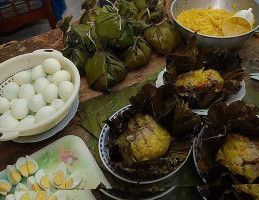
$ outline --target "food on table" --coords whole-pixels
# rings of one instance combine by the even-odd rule
[[[50,184],[48,179],[43,169],[41,169],[37,171],[35,175],[35,178],[40,187],[44,190],[46,190],[50,189]]]
[[[25,157],[20,157],[16,162],[15,167],[16,165],[17,170],[20,172],[23,177],[28,177],[29,173],[28,172],[27,161]]]
[[[28,104],[27,100],[23,99],[17,99],[11,106],[11,110],[12,116],[19,120],[22,119],[28,115],[29,111]]]
[[[2,114],[9,110],[11,106],[11,105],[8,99],[3,97],[0,97],[0,114]]]
[[[82,180],[82,176],[80,172],[76,172],[67,177],[65,179],[58,187],[58,189],[64,190],[68,190],[72,189],[76,187],[80,184]]]
[[[178,22],[185,27],[193,31],[197,31],[199,33],[207,35],[216,36],[223,36],[222,27],[223,22],[229,18],[230,17],[234,15],[234,13],[232,13],[224,9],[213,9],[210,8],[206,9],[193,9],[184,11],[179,15],[177,17]]]
[[[110,53],[108,53],[96,52],[94,56],[90,59],[88,61],[85,68],[86,72],[86,76],[88,84],[92,89],[105,90],[106,90],[122,80],[126,77],[127,73],[127,72],[124,66],[124,63],[117,58],[117,57]]]
[[[35,161],[36,160],[31,157],[27,155],[26,156],[26,163],[27,161],[26,165],[27,163],[28,174],[30,175],[35,173],[38,169],[38,163]]]
[[[22,183],[18,183],[15,188],[15,192],[28,192],[29,190],[27,186]]]
[[[53,100],[58,98],[58,88],[56,84],[51,83],[49,84],[45,87],[42,95],[45,102],[47,103],[51,103]]]
[[[211,106],[208,112],[208,116],[206,117],[204,127],[205,127],[203,135],[202,134],[200,157],[198,163],[198,167],[201,172],[200,175],[206,180],[207,184],[211,185],[215,183],[219,184],[222,183],[225,185],[238,184],[245,184],[249,183],[254,184],[259,184],[259,173],[258,169],[259,163],[259,145],[258,141],[259,127],[259,109],[253,105],[248,106],[242,101],[237,101],[227,105],[224,103],[219,103]]]
[[[54,194],[50,195],[51,196],[47,199],[50,200],[67,200],[67,192],[65,191],[61,191],[57,190]]]
[[[53,58],[49,58],[45,60],[44,61],[42,64],[42,66],[45,72],[52,75],[61,70],[61,65],[59,61]]]
[[[95,7],[96,3],[97,0],[84,0],[81,5],[82,10],[84,10],[84,12],[80,19],[79,23],[82,24],[88,24],[90,22],[94,22],[95,20],[95,19],[101,10],[101,8],[97,7]]]
[[[41,78],[46,78],[47,76],[47,75],[46,71],[43,70],[43,66],[41,65],[39,65],[35,67],[32,69],[31,75],[31,79],[34,81],[35,81]]]
[[[13,195],[15,194],[8,194],[5,199],[6,200],[16,200],[15,196]]]
[[[20,120],[21,121],[17,124],[16,128],[21,128],[31,126],[33,126],[35,121],[35,116],[33,115],[27,115],[24,119]]]
[[[5,180],[1,179],[0,180],[0,195],[6,196],[9,191],[10,193],[11,187],[12,189],[12,184]]]
[[[41,187],[39,185],[36,180],[34,176],[31,176],[27,178],[27,186],[30,191],[36,191],[34,192],[41,191],[42,191]]]
[[[54,107],[56,110],[57,111],[61,109],[65,104],[65,102],[61,99],[55,99],[51,102],[50,106]]]
[[[249,138],[248,138],[236,133],[234,134],[231,133],[227,135],[223,144],[219,150],[216,156],[216,161],[229,168],[230,171],[235,174],[239,174],[245,176],[249,181],[251,184],[255,179],[255,178],[259,176],[259,171],[257,168],[259,165],[259,146],[255,143],[249,140]]]
[[[65,70],[61,70],[53,74],[53,78],[52,82],[58,86],[64,81],[71,81],[71,76],[69,72]]]
[[[257,184],[242,184],[240,185],[236,185],[232,186],[237,190],[237,192],[241,193],[242,192],[249,194],[253,196],[255,200],[259,199],[259,185]]]
[[[71,82],[67,81],[64,81],[59,85],[58,90],[58,94],[61,99],[65,102],[68,100],[71,95],[73,91],[73,85]]]
[[[55,187],[57,187],[61,185],[65,179],[67,175],[67,170],[66,166],[64,162],[61,162],[56,168],[54,171],[53,175],[53,179],[52,182]]]
[[[33,85],[31,84],[24,84],[22,85],[21,85],[19,89],[18,96],[20,99],[24,99],[28,100],[29,99],[33,96],[35,95],[35,90]]]
[[[137,161],[142,161],[154,159],[164,155],[167,151],[169,147],[171,142],[171,138],[169,133],[164,128],[157,124],[153,117],[146,115],[138,114],[130,119],[128,123],[128,128],[124,132],[118,139],[118,144],[120,149],[125,149],[121,153],[131,152]],[[122,155],[125,157],[126,155]]]
[[[19,89],[19,85],[18,84],[14,82],[12,82],[8,83],[5,87],[4,85],[3,92],[3,97],[7,98],[10,101],[17,98],[18,96]]]
[[[56,111],[54,107],[50,106],[45,106],[43,107],[36,113],[35,118],[35,123],[38,123],[45,120],[49,118],[49,116],[51,116],[56,113]]]
[[[49,191],[39,191],[35,193],[33,199],[36,200],[48,200]]]
[[[31,76],[31,72],[27,71],[23,71],[21,72],[20,72],[14,75],[13,80],[14,82],[21,86],[22,85],[27,84],[31,84],[32,82]]]
[[[44,101],[43,96],[42,94],[37,94],[35,95],[28,100],[28,105],[29,109],[33,112],[38,112],[39,110],[40,109],[45,106],[46,106],[46,102]]]
[[[15,194],[15,200],[31,200],[31,196],[28,192],[22,191],[24,192],[15,192],[14,196]]]
[[[6,173],[9,181],[12,185],[16,185],[20,182],[22,177],[21,176],[20,172],[18,171],[14,165],[7,165],[6,169]]]
[[[43,94],[44,88],[52,81],[50,81],[46,78],[42,78],[44,77],[37,79],[34,84],[35,90],[37,94]],[[51,76],[50,74],[49,76]]]
[[[18,120],[12,116],[10,109],[9,111],[7,111],[3,114],[0,116],[0,127],[6,129],[10,129],[14,128],[19,124],[19,120]]]

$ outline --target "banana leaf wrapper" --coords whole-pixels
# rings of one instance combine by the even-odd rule
[[[109,40],[119,38],[123,33],[125,29],[126,23],[126,22],[119,14],[117,9],[110,6],[104,6],[103,8],[98,15],[95,20],[95,26],[96,32],[99,38],[105,40]]]
[[[132,18],[130,19],[135,19],[135,17],[138,13],[138,9],[134,6],[135,5],[125,0],[119,0],[117,1],[118,5],[117,6],[119,15],[127,19]]]
[[[155,52],[161,55],[165,55],[173,50],[178,47],[180,43],[180,39],[177,34],[177,33],[174,29],[173,25],[169,22],[165,20],[158,24],[155,24],[145,31],[144,36],[145,39],[150,45]]]
[[[63,34],[63,40],[64,46],[66,46],[67,38],[67,32],[70,26],[70,23],[73,17],[74,16],[69,16],[67,17],[66,17],[58,21],[56,27],[62,30]]]
[[[158,9],[163,9],[165,7],[166,3],[166,1],[162,0],[134,0],[134,3],[137,8],[140,12],[143,10],[147,9],[147,7],[150,11],[154,11]]]
[[[160,177],[173,171],[179,167],[186,159],[190,151],[193,139],[200,131],[201,125],[200,117],[189,110],[187,105],[177,99],[175,95],[174,86],[172,85],[167,85],[157,88],[150,84],[145,84],[138,92],[136,96],[130,98],[131,107],[113,120],[108,120],[106,122],[110,128],[109,137],[107,147],[109,151],[110,158],[109,159],[110,164],[116,168],[121,173],[131,179],[141,181]],[[170,134],[172,139],[171,144],[166,154],[161,157],[155,159],[144,161],[137,161],[132,157],[134,157],[130,150],[124,149],[120,149],[118,145],[117,140],[127,128],[128,121],[134,116],[138,114],[138,113],[150,115],[155,119],[157,123],[164,127]],[[127,151],[128,156],[124,158],[126,152],[122,153],[122,151]],[[185,121],[184,125],[181,123]]]
[[[90,10],[85,10],[79,21],[80,24],[88,24],[95,21],[96,18],[101,10],[101,8],[100,7],[96,7]]]
[[[209,200],[257,200],[258,198],[258,196],[249,193],[248,191],[240,190],[239,187],[258,187],[259,189],[259,185],[255,184],[253,185],[249,184],[245,185],[232,185],[224,186],[220,185],[204,186],[199,187],[199,191],[202,197],[204,197]]]
[[[147,43],[143,38],[139,37],[140,38],[135,38],[134,43],[133,45],[129,47],[124,51],[120,53],[119,52],[119,57],[124,61],[126,69],[129,71],[133,71],[132,70],[145,65],[149,63],[150,60],[152,55],[152,51],[148,44]]]
[[[96,4],[97,0],[84,0],[81,5],[81,9],[90,10],[94,8]]]
[[[119,82],[125,79],[127,72],[124,66],[124,63],[121,61],[114,55],[110,53],[101,53],[97,51],[92,58],[89,59],[85,67],[86,76],[89,87],[95,90],[107,90]]]
[[[233,173],[226,167],[219,162],[216,161],[216,155],[223,144],[227,135],[230,134],[240,134],[248,138],[252,141],[258,140],[259,136],[259,118],[255,115],[258,115],[259,111],[257,107],[252,105],[250,106],[246,105],[244,101],[236,101],[228,106],[224,103],[221,103],[211,106],[208,112],[208,116],[205,120],[205,127],[201,142],[200,157],[198,160],[198,166],[201,176],[206,180],[207,184],[220,184],[224,185],[241,184],[248,184],[249,182],[247,178],[241,174]],[[255,177],[253,184],[259,184],[259,177]]]
[[[211,69],[216,71],[220,74],[224,81],[224,85],[221,91],[216,91],[213,87],[208,90],[206,88],[206,84],[199,92],[195,92],[191,91],[186,93],[180,91],[179,95],[184,101],[188,102],[191,108],[206,108],[213,104],[217,103],[225,99],[234,94],[238,93],[241,87],[240,84],[243,80],[245,75],[245,69],[241,66],[242,60],[238,54],[233,51],[225,50],[227,49],[209,48],[205,48],[197,49],[197,40],[196,36],[193,36],[186,46],[184,45],[178,48],[170,53],[166,56],[166,71],[163,77],[165,84],[170,83],[174,83],[179,75],[196,70],[203,68],[207,70]]]

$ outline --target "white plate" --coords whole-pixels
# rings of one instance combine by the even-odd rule
[[[227,100],[226,98],[225,102],[227,105],[231,103],[236,101],[241,100],[243,99],[246,93],[245,84],[244,80],[240,83],[241,87],[241,88],[237,94],[230,96]],[[164,85],[163,76],[163,75],[166,70],[165,68],[164,70],[160,72],[156,81],[156,87],[160,87],[160,86]],[[208,113],[208,109],[192,109],[193,112],[198,114],[201,115],[207,115]]]

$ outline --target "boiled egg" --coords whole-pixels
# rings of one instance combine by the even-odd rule
[[[67,191],[58,191],[60,190],[57,191],[48,198],[48,200],[67,200]]]
[[[50,191],[38,191],[40,192],[36,192],[33,198],[33,200],[48,200],[49,192]]]
[[[38,123],[47,119],[54,114],[55,114],[56,111],[54,107],[50,106],[46,106],[42,108],[36,113],[35,118],[35,123]]]
[[[3,92],[3,97],[4,97],[11,101],[12,100],[17,98],[18,96],[19,89],[19,85],[18,84],[14,82],[12,82],[8,83],[5,87],[4,85]]]
[[[8,179],[11,184],[16,185],[20,182],[22,177],[21,176],[21,175],[14,165],[7,165],[6,172]]]
[[[27,71],[24,71],[20,72],[14,75],[13,80],[13,81],[19,85],[28,84],[30,84],[32,81],[31,76],[31,72]]]
[[[28,106],[30,110],[34,112],[38,112],[39,110],[40,109],[45,106],[46,106],[46,102],[44,101],[43,96],[42,94],[38,94],[36,95],[35,95],[28,100]]]
[[[29,126],[33,126],[34,124],[34,117],[35,119],[34,115],[28,115],[17,124],[16,128],[24,128]]]
[[[27,186],[22,183],[18,183],[15,188],[15,192],[28,192],[29,190]]]
[[[18,126],[19,121],[15,118],[12,115],[10,110],[4,113],[4,114],[0,116],[0,128],[7,129],[12,129],[16,128],[17,124]]]
[[[45,101],[45,102],[50,103],[55,99],[59,98],[58,97],[58,87],[54,84],[50,83],[52,84],[48,84],[44,89],[43,93],[43,97]]]
[[[15,192],[15,193],[14,196],[15,194],[15,199],[18,200],[32,200],[30,193],[28,192],[22,191],[24,192]]]
[[[46,190],[50,189],[50,184],[48,179],[43,169],[40,169],[40,170],[36,172],[35,177],[35,178],[37,182],[40,186],[42,189]]]
[[[11,105],[8,99],[4,97],[0,97],[0,114],[2,114],[9,110],[11,106]]]
[[[21,85],[19,89],[18,96],[20,99],[29,99],[33,96],[35,95],[35,90],[32,84],[23,84],[25,85]]]
[[[51,102],[50,106],[54,107],[56,110],[57,111],[61,109],[65,104],[65,102],[61,99],[55,99]]]
[[[53,80],[52,82],[58,86],[62,83],[60,82],[67,81],[71,81],[71,76],[69,72],[65,70],[63,70],[56,72],[53,76]]]
[[[60,186],[64,181],[67,175],[67,168],[64,162],[61,162],[56,168],[53,175],[52,184],[56,187]]]
[[[72,174],[65,179],[62,184],[58,186],[59,189],[64,190],[68,190],[72,189],[76,187],[81,183],[82,179],[82,174],[80,172],[76,172]]]
[[[50,82],[47,78],[40,78],[36,80],[34,84],[35,90],[37,94],[43,94],[43,92],[45,88]]]
[[[30,175],[36,173],[36,172],[38,169],[38,164],[35,159],[34,159],[30,156],[26,155],[26,162],[28,170],[28,174]]]
[[[48,74],[52,74],[56,73],[56,72],[61,70],[61,65],[57,59],[51,58],[47,58],[49,59],[44,60],[43,65],[42,63],[44,71],[48,73]]]
[[[23,177],[28,177],[28,171],[27,162],[25,157],[20,157],[16,162],[15,167],[16,165],[16,168],[20,173]]]
[[[41,188],[36,181],[35,177],[34,176],[30,176],[27,180],[27,185],[29,190],[32,191],[36,191],[34,192],[41,191],[43,190]]]
[[[71,95],[72,94],[74,85],[70,82],[68,81],[64,81],[59,85],[58,89],[58,93],[61,99],[65,102],[68,100]]]
[[[39,65],[34,68],[33,69],[31,73],[31,77],[33,81],[35,81],[40,78],[44,78],[48,75],[47,74],[43,69],[43,66],[41,65]]]
[[[28,115],[29,111],[28,104],[27,100],[23,99],[17,99],[11,106],[11,110],[12,116],[16,118],[17,119],[22,119],[26,117]]]
[[[0,194],[4,196],[6,196],[9,191],[10,193],[11,187],[12,189],[12,184],[9,182],[3,179],[0,179]]]
[[[5,200],[16,200],[14,194],[8,194],[5,198]]]
[[[54,81],[53,80],[53,75],[48,75],[47,78],[49,81],[50,82]]]

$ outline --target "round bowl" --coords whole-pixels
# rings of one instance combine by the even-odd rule
[[[5,141],[12,140],[18,137],[23,136],[29,136],[39,134],[48,130],[52,128],[58,124],[67,114],[70,110],[74,101],[77,98],[80,86],[80,76],[78,71],[75,65],[68,59],[63,56],[61,52],[55,50],[49,49],[40,49],[42,50],[37,50],[32,53],[24,54],[10,59],[0,64],[0,95],[4,86],[5,85],[13,80],[13,76],[17,73],[23,71],[29,71],[38,65],[42,64],[45,59],[49,58],[53,58],[57,59],[60,63],[62,67],[62,69],[66,70],[70,72],[74,86],[72,94],[61,109],[47,119],[31,126],[18,129],[4,129],[0,128],[0,141]]]
[[[189,10],[193,8],[207,8],[211,6],[214,9],[225,9],[231,12],[236,12],[239,10],[245,9],[252,8],[255,19],[255,23],[254,28],[250,31],[246,33],[240,35],[234,36],[211,36],[197,33],[197,40],[199,46],[206,46],[223,48],[232,49],[239,47],[248,39],[255,33],[259,33],[259,3],[254,0],[216,0],[218,1],[212,0],[174,0],[171,6],[171,10],[170,11],[176,27],[178,31],[184,40],[188,41],[195,33],[195,32],[183,26],[178,22],[176,18],[181,12],[185,10]],[[233,8],[233,4],[237,4],[237,9]]]
[[[158,182],[163,180],[173,175],[181,169],[181,168],[186,162],[191,154],[192,150],[192,146],[190,149],[188,155],[184,161],[179,165],[177,169],[163,176],[156,178],[148,180],[144,180],[138,181],[140,180],[136,178],[138,177],[130,177],[118,170],[109,163],[109,152],[106,146],[108,142],[109,134],[109,127],[106,123],[102,130],[99,139],[99,143],[98,145],[99,149],[99,153],[102,161],[107,170],[116,177],[122,180],[130,183],[139,184],[149,184]],[[130,108],[130,104],[118,111],[109,118],[111,120],[115,119],[117,116]]]

